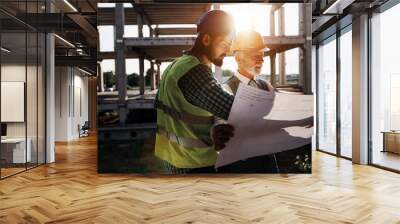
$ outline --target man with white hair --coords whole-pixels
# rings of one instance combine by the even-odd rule
[[[263,59],[265,50],[267,49],[262,36],[254,30],[246,30],[238,33],[231,46],[231,50],[234,54],[238,67],[238,68],[234,75],[224,83],[224,88],[228,91],[235,95],[239,85],[241,83],[260,89],[267,91],[275,91],[274,87],[266,80],[261,79],[257,77],[261,72],[264,60]],[[281,172],[285,173],[300,172],[304,172],[295,164],[299,157],[304,157],[311,158],[311,150],[310,144],[302,147],[295,149],[270,155],[259,156],[250,158],[227,165],[218,169],[218,172],[239,173],[277,173]],[[302,125],[305,120],[307,124],[307,119],[304,120],[292,121],[292,125]]]
[[[266,80],[256,78],[261,72],[264,60],[264,51],[267,49],[264,43],[262,36],[257,32],[253,30],[239,32],[233,42],[231,51],[233,52],[238,66],[238,69],[235,73],[230,79],[225,82],[224,88],[235,95],[240,82],[241,83],[248,85],[268,91],[272,91],[274,90],[273,86]]]
[[[238,33],[232,44],[231,49],[237,63],[238,67],[237,71],[223,85],[224,89],[235,95],[240,83],[268,91],[274,91],[274,87],[266,80],[256,78],[261,73],[261,69],[263,65],[264,59],[263,59],[265,50],[267,49],[264,43],[263,38],[259,33],[253,30],[246,30]],[[275,155],[268,155],[255,157],[240,161],[218,168],[218,172],[237,173],[275,173],[279,172],[278,164]]]

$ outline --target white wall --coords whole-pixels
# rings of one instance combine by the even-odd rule
[[[26,83],[26,72],[28,72],[27,102],[27,110],[28,134],[28,138],[31,131],[31,129],[36,131],[36,122],[37,118],[36,109],[37,105],[36,90],[36,81],[31,76],[32,74],[36,74],[36,67],[32,66],[28,66],[16,64],[5,64],[0,68],[2,69],[1,76],[1,81],[8,82],[22,82]],[[25,130],[26,122],[7,122],[7,133],[8,137],[25,137]],[[2,108],[3,112],[8,108]],[[43,105],[39,105],[40,108]],[[1,97],[6,97],[5,95]]]
[[[70,67],[56,67],[56,76],[55,107],[55,124],[56,128],[55,137],[55,141],[68,141],[76,139],[79,137],[78,128],[78,124],[83,125],[88,119],[88,78],[82,75],[84,74],[77,69]]]
[[[69,94],[70,76],[68,67],[56,67],[55,70],[55,141],[67,141],[69,137],[68,135],[69,129],[68,121],[69,113],[69,102],[68,104],[69,99],[68,92]]]
[[[74,102],[71,102],[71,105],[75,105],[74,106],[71,111],[72,111],[71,128],[72,126],[71,134],[73,138],[77,138],[79,137],[78,128],[78,124],[82,126],[85,122],[86,121],[88,121],[88,78],[81,75],[80,71],[78,75],[76,75],[77,70],[75,70],[74,81],[73,85],[74,87],[73,95]]]
[[[44,85],[43,75],[41,66],[37,67],[31,65],[25,66],[25,64],[7,63],[1,65],[1,82],[24,82],[26,85],[26,105],[22,107],[20,112],[25,113],[26,111],[26,120],[21,122],[7,122],[7,138],[24,138],[25,134],[29,140],[32,153],[32,161],[35,162],[38,157],[40,163],[44,163],[45,143],[44,138],[45,132],[44,128],[45,124],[44,107],[45,90],[43,89]],[[3,113],[14,113],[10,107],[2,107],[1,109]],[[7,95],[2,95],[2,98],[7,98]],[[24,90],[20,93],[24,95]]]
[[[9,65],[2,65],[1,70],[1,81],[16,81],[25,82],[26,69],[25,65],[11,64],[7,64]],[[7,123],[7,137],[25,137],[25,122],[9,122],[11,123]],[[6,108],[1,108],[1,110],[6,110]]]

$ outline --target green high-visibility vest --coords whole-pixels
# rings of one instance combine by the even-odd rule
[[[164,72],[161,79],[156,101],[157,115],[157,129],[155,149],[155,155],[161,159],[166,161],[176,167],[181,168],[196,168],[214,165],[216,161],[217,154],[210,138],[210,129],[213,124],[213,118],[212,114],[188,102],[183,95],[178,85],[178,80],[186,74],[191,69],[201,63],[196,57],[188,55],[183,55],[168,66]]]

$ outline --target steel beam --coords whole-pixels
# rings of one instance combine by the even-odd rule
[[[125,38],[124,42],[126,46],[142,47],[146,47],[169,46],[190,46],[194,45],[195,37],[152,37],[154,38],[149,37],[145,37],[143,38]]]
[[[59,10],[67,13],[72,12],[78,12],[74,10],[66,3],[67,2],[60,0],[62,1],[51,1],[54,6]],[[74,5],[73,6],[76,10],[76,6]],[[71,4],[70,1],[69,3]]]
[[[97,54],[97,58],[98,60],[111,59],[115,59],[116,57],[116,53],[114,52],[100,52]],[[129,52],[125,52],[125,58],[137,58],[140,56],[135,52],[131,51]]]
[[[196,37],[152,37],[154,38],[149,37],[139,38],[134,37],[132,38],[125,38],[124,41],[126,46],[143,47],[148,47],[169,46],[193,46]],[[276,45],[297,45],[305,43],[305,38],[300,36],[264,36],[264,41],[268,47],[269,46],[273,47]]]
[[[272,54],[276,54],[286,51],[299,47],[303,47],[303,45],[282,45],[282,46],[269,50],[264,53],[264,56],[271,56]]]
[[[312,23],[312,33],[316,32],[317,31],[321,28],[333,18],[335,17],[333,16],[320,16],[316,21]]]
[[[287,45],[304,44],[305,42],[305,38],[301,36],[284,36],[283,35],[279,36],[271,37],[273,36],[267,36],[263,37],[264,39],[264,41],[267,46],[280,45]]]
[[[197,31],[195,27],[191,28],[173,27],[169,28],[157,28],[155,29],[157,34],[160,35],[196,35],[197,33]]]
[[[128,100],[127,99],[126,105],[127,109],[154,109],[154,100],[152,99],[132,99]],[[109,100],[105,101],[99,100],[98,103],[98,109],[99,111],[110,110],[117,110],[118,108],[118,104],[117,102],[113,100]]]
[[[323,14],[334,14],[334,15],[338,14],[342,14],[344,10],[345,9],[354,2],[356,1],[354,0],[335,0],[337,1],[332,1],[332,4],[331,4],[324,10]]]
[[[55,58],[55,62],[56,66],[80,66],[91,67],[96,68],[95,64],[97,63],[96,59],[91,57],[92,56],[64,56],[56,55]]]
[[[98,33],[96,28],[92,26],[93,25],[89,23],[86,18],[85,18],[79,13],[67,13],[69,14],[65,14],[78,25],[91,37],[96,37],[96,39],[98,35],[96,34]]]
[[[190,3],[170,3],[150,4],[146,4],[142,3],[133,5],[138,6],[143,9],[148,16],[147,16],[151,21],[148,22],[152,25],[155,24],[176,24],[177,18],[179,18],[179,24],[195,24],[201,15],[206,12],[210,10],[209,3],[196,4]],[[112,8],[98,8],[98,25],[114,25],[114,12]],[[137,24],[136,17],[138,13],[134,7],[130,8],[125,8],[126,18],[126,24],[135,25]],[[145,20],[145,24],[147,24]]]

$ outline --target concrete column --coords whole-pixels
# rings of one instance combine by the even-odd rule
[[[317,49],[315,45],[313,45],[312,48],[312,82],[311,86],[313,94],[314,100],[313,106],[314,112],[314,133],[312,136],[312,150],[316,150],[317,149],[316,144],[317,138],[316,140],[316,136],[317,112],[317,102],[316,98],[317,92],[316,93],[317,68]]]
[[[274,10],[271,9],[270,14],[270,20],[269,22],[270,36],[275,36],[275,15]]]
[[[360,164],[368,164],[368,95],[368,14],[364,14],[354,19],[353,18],[352,31],[352,75],[353,73],[352,82],[352,97],[353,95],[352,104],[352,162]]]
[[[124,10],[123,3],[116,3],[115,12],[115,51],[116,55],[115,66],[117,82],[117,87],[119,99],[118,98],[119,111],[118,109],[119,115],[120,125],[125,125],[126,118],[127,114],[126,102],[127,94],[127,87],[126,89],[127,82],[125,62],[125,55],[124,48],[125,48],[123,40],[124,28],[125,23]]]
[[[150,37],[153,37],[154,35],[154,30],[153,29],[150,25],[148,26],[149,30]]]
[[[55,134],[55,41],[53,32],[46,35],[46,95],[46,163],[51,163],[55,162],[55,146],[54,142]],[[54,7],[50,1],[46,1],[46,11],[50,13],[50,12],[54,12]]]
[[[272,54],[271,54],[270,58],[271,64],[270,62],[271,69],[270,69],[271,71],[270,82],[273,87],[276,87],[276,54],[274,53]]]
[[[96,87],[98,82],[98,78],[96,77],[89,77],[88,82],[88,109],[89,114],[90,130],[92,132],[96,132],[97,130],[97,94]]]
[[[97,88],[99,92],[104,92],[104,79],[103,74],[102,72],[100,63],[98,63],[97,66]]]
[[[145,74],[144,67],[144,58],[145,57],[141,56],[139,58],[139,81],[140,95],[144,95],[145,89],[145,77],[144,72]]]
[[[145,80],[144,61],[144,57],[142,54],[139,58],[139,81],[140,95],[144,95],[145,89]],[[138,33],[138,37],[141,38],[143,37],[143,19],[142,15],[138,14],[137,17]]]
[[[285,67],[286,65],[285,52],[281,52],[283,53],[279,53],[280,78],[279,81],[280,81],[280,85],[286,85],[286,74]],[[285,12],[283,7],[280,7],[278,10],[278,18],[279,16],[278,23],[278,36],[284,36],[285,34]]]
[[[306,49],[304,46],[302,47],[300,47],[299,52],[299,79],[298,83],[300,87],[303,87],[304,83],[303,78],[304,80],[304,75],[305,71],[304,66],[304,56]],[[305,4],[300,4],[299,7],[299,36],[305,36],[305,20],[304,22],[305,16]]]
[[[138,37],[143,37],[143,16],[141,14],[137,14],[137,19],[138,33]]]
[[[151,73],[151,80],[150,87],[151,85],[151,90],[155,90],[157,86],[156,83],[156,79],[155,75],[156,76],[154,64],[154,60],[150,61],[151,65],[150,68],[152,72]],[[150,37],[153,37],[154,35],[153,29],[152,29],[150,25],[149,27],[150,31]]]
[[[55,141],[59,141],[64,142],[74,139],[72,134],[74,130],[73,124],[74,114],[74,67],[62,67],[54,68],[57,75],[55,78]]]
[[[151,85],[150,83],[151,87],[151,90],[155,90],[156,88],[155,72],[154,67],[154,63],[155,62],[151,61],[151,66],[150,68],[152,72],[151,73]]]
[[[160,36],[158,34],[158,24],[157,24],[154,30],[153,35],[156,37]]]
[[[301,49],[300,47],[299,56],[299,84],[302,88],[304,93],[308,94],[312,94],[312,50],[311,52],[312,44],[312,4],[301,4],[303,7],[299,7],[300,23],[299,25],[300,29],[299,35],[305,37],[305,43]]]
[[[115,10],[115,47],[116,57],[115,64],[117,83],[117,88],[119,95],[119,103],[124,103],[126,99],[126,71],[125,64],[124,45],[123,40],[125,20],[124,15],[124,8],[122,3],[117,3]]]
[[[162,63],[159,63],[161,62],[157,63],[157,67],[156,80],[156,84],[157,88],[159,88],[161,76],[160,78],[161,74],[160,68],[161,64]]]
[[[275,53],[270,55],[270,82],[275,88],[276,84],[276,71],[275,67],[276,61],[276,55]],[[274,9],[273,11],[271,7],[270,16],[270,36],[275,36],[275,16]]]

